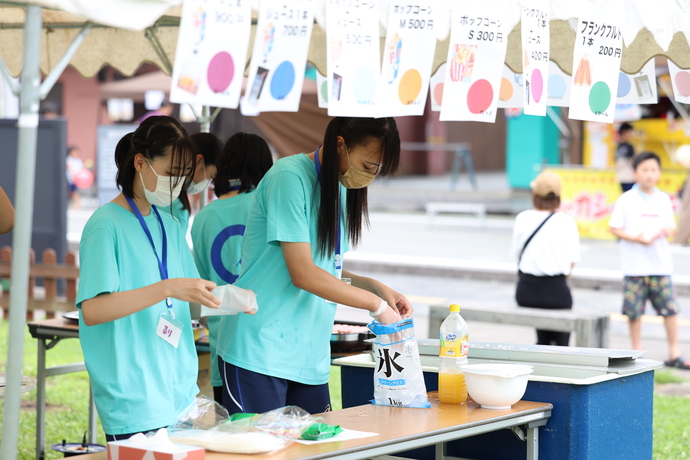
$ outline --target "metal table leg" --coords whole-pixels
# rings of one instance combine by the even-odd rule
[[[437,443],[435,446],[435,460],[443,460],[445,459],[446,447],[446,443]]]
[[[36,417],[36,456],[37,460],[42,460],[44,456],[45,428],[45,409],[46,397],[45,393],[46,343],[45,339],[38,339],[37,371],[37,382],[36,386],[37,390]]]
[[[538,460],[539,454],[538,441],[539,443],[539,426],[528,428],[527,433],[527,460]]]
[[[97,422],[97,413],[93,396],[93,392],[91,382],[89,388],[89,437],[88,442],[94,444],[97,442],[97,429],[98,431]]]

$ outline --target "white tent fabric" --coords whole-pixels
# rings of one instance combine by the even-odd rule
[[[170,8],[181,4],[183,0],[29,0],[24,2],[20,1],[14,3],[29,3],[74,14],[96,23],[118,28],[139,31],[153,24]]]
[[[83,27],[91,22],[101,25],[91,30],[69,64],[83,76],[92,77],[104,64],[109,64],[125,75],[132,75],[143,62],[150,62],[169,74],[168,66],[174,59],[182,0],[30,0],[62,10],[44,10],[41,43],[41,71],[47,75]],[[690,68],[690,0],[551,0],[551,58],[567,73],[571,73],[576,19],[581,15],[599,17],[606,13],[617,19],[622,29],[625,46],[621,67],[625,73],[636,73],[653,56],[666,56],[682,68]],[[16,4],[29,3],[18,0],[8,3],[0,2],[0,54],[14,77],[20,74],[22,64],[24,9]],[[519,13],[519,0],[484,0],[505,11],[511,33],[509,37],[506,64],[515,72],[522,71]],[[326,0],[315,0],[317,4],[315,18],[320,27],[314,27],[311,40],[308,60],[317,67],[322,74],[326,74],[326,45],[325,18]],[[446,60],[449,35],[450,18],[448,14],[438,25],[434,70]],[[381,38],[385,36],[390,0],[380,0],[379,12]],[[447,6],[474,0],[443,0]]]

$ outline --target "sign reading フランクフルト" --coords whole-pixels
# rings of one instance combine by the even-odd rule
[[[592,18],[587,17],[579,19],[573,58],[573,68],[570,103],[569,118],[580,120],[613,123],[614,116],[621,58],[623,46],[621,29],[617,23],[603,18]]]

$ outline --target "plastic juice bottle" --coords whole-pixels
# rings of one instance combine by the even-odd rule
[[[459,315],[460,306],[456,304],[451,304],[449,314],[442,324],[440,330],[440,348],[439,353],[440,359],[438,397],[441,403],[464,403],[467,399],[467,393],[465,377],[460,366],[467,364],[467,358],[469,349],[468,340],[468,327],[466,321]]]

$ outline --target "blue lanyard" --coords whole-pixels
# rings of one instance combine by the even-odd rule
[[[241,185],[236,185],[238,186],[233,186],[229,188],[228,192],[237,191],[239,191],[241,187]]]
[[[126,199],[133,211],[150,242],[159,267],[160,273],[162,280],[168,280],[167,259],[167,237],[162,219],[155,205],[150,205],[159,222],[162,234],[162,261],[158,256],[151,233],[143,217],[138,208],[132,199],[124,195]],[[169,297],[165,299],[168,309],[172,309],[172,301]]]
[[[340,212],[339,212],[338,219],[338,224],[336,244],[335,262],[336,274],[337,277],[340,278],[342,273],[342,263],[341,244],[340,240],[341,230],[341,225],[342,225]],[[319,155],[319,151],[320,147],[318,147],[315,152],[314,162],[318,180],[321,185],[321,178],[320,173],[321,167]],[[338,197],[340,203],[340,194],[339,192]],[[341,211],[341,206],[339,206],[339,211]]]

